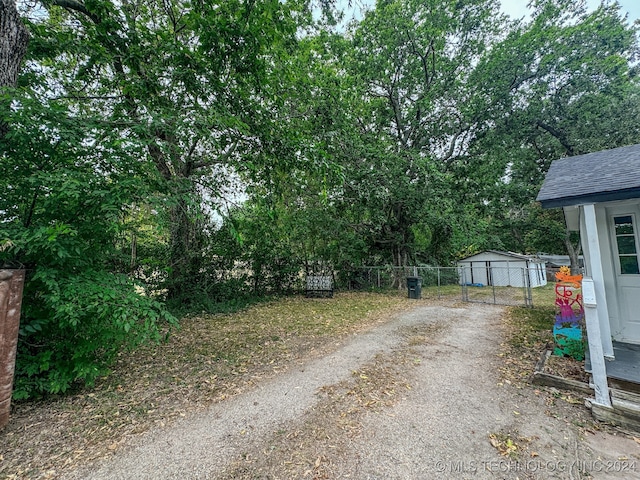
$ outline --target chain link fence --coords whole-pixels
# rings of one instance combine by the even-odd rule
[[[398,267],[390,266],[368,266],[346,272],[341,272],[337,275],[336,288],[343,290],[384,290],[395,289],[407,291],[407,277],[418,277],[422,278],[422,298],[439,298],[456,296],[464,301],[470,302],[520,306],[533,306],[531,290],[532,276],[540,273],[535,269],[512,267],[496,267],[490,266],[483,270],[483,276],[480,282],[476,271],[474,282],[468,267],[441,267],[419,266]]]
[[[339,288],[351,290],[384,290],[395,289],[407,291],[407,277],[420,277],[422,281],[422,296],[440,298],[444,296],[460,295],[460,282],[459,269],[455,267],[440,267],[418,266],[397,267],[391,266],[365,266],[339,275],[340,280],[338,284]]]

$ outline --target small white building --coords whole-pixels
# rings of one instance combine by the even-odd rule
[[[545,262],[534,256],[521,255],[516,253],[493,250],[489,250],[461,259],[457,263],[460,273],[460,284],[490,286],[535,287],[544,286],[547,282]]]

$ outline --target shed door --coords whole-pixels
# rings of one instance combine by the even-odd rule
[[[619,332],[613,331],[614,335],[627,342],[640,343],[640,251],[639,212],[637,207],[627,207],[623,209],[609,210],[609,226],[611,234],[614,273],[616,284],[616,295],[618,303],[618,324]]]

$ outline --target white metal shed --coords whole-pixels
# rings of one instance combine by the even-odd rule
[[[461,284],[490,286],[535,287],[544,286],[547,282],[545,262],[536,257],[495,250],[489,250],[464,258],[458,261],[457,265],[460,270]]]

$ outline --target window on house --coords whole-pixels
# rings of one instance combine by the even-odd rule
[[[617,246],[621,274],[640,274],[640,269],[633,216],[629,215],[614,217],[615,234]]]

